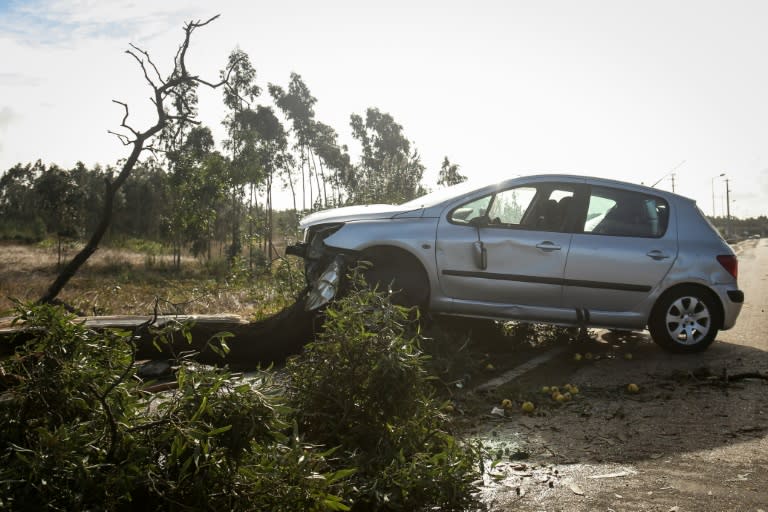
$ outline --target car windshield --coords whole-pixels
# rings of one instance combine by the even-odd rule
[[[431,207],[441,203],[452,198],[460,196],[471,191],[493,183],[492,181],[472,180],[464,182],[431,192],[425,195],[404,203],[401,206],[405,208],[410,208],[414,209]]]

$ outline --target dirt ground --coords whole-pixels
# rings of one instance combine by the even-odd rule
[[[480,495],[489,510],[552,511],[751,511],[768,510],[768,369],[768,344],[765,311],[768,307],[768,241],[746,245],[740,255],[740,285],[747,297],[738,325],[733,330],[721,332],[716,343],[701,355],[671,355],[659,350],[645,334],[623,336],[603,331],[590,341],[571,343],[547,362],[505,384],[465,395],[462,401],[467,408],[485,408],[468,432],[488,445],[499,462],[486,474]],[[541,390],[543,386],[564,386],[567,382],[580,388],[570,401],[559,404]],[[523,400],[534,403],[537,409],[528,415],[519,408]],[[514,404],[502,414],[500,402],[506,398]],[[639,386],[636,394],[626,390],[629,383]],[[573,356],[576,352],[583,356],[578,362]]]

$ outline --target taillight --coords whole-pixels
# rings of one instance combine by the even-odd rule
[[[738,261],[736,255],[720,255],[716,257],[718,261],[735,279],[738,275]]]

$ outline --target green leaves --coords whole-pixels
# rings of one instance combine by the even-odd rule
[[[426,358],[421,351],[417,328],[411,320],[412,311],[392,304],[387,295],[369,290],[358,277],[352,276],[353,287],[347,296],[332,303],[326,311],[326,319],[319,339],[305,347],[304,353],[288,362],[292,388],[291,400],[297,409],[300,430],[308,442],[339,447],[331,464],[340,468],[354,467],[358,470],[338,473],[351,479],[354,486],[350,491],[355,510],[419,510],[434,506],[444,510],[465,509],[471,502],[472,481],[477,478],[478,452],[459,443],[448,433],[444,415],[439,413],[439,404],[433,399],[432,378],[425,369]],[[444,466],[454,468],[446,472]]]
[[[134,377],[131,338],[127,332],[93,332],[56,307],[19,305],[17,326],[22,320],[33,336],[13,356],[0,363],[0,508],[12,510],[112,510],[119,509],[168,510],[170,506],[191,510],[270,510],[290,512],[298,510],[349,510],[342,497],[352,471],[330,467],[326,459],[334,453],[300,441],[298,435],[286,436],[293,415],[271,373],[262,372],[253,381],[234,376],[223,370],[180,360],[174,390],[155,396],[142,391],[143,383]],[[185,336],[184,325],[170,325],[159,333],[168,338],[175,329]],[[224,351],[226,333],[212,339]]]

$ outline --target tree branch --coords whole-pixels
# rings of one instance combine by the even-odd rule
[[[121,171],[112,183],[108,185],[100,220],[86,245],[62,270],[43,296],[39,299],[38,303],[51,303],[79,269],[97,249],[112,220],[113,208],[116,193],[128,178],[143,151],[152,147],[147,142],[164,129],[169,120],[174,120],[192,123],[196,123],[193,112],[189,105],[183,106],[184,112],[171,117],[165,110],[164,99],[177,93],[177,88],[187,85],[202,84],[214,88],[225,85],[232,71],[231,65],[222,81],[215,84],[188,73],[185,60],[192,33],[197,29],[207,25],[220,16],[216,15],[205,21],[188,22],[184,26],[185,35],[174,60],[174,69],[167,81],[162,79],[158,69],[150,57],[149,53],[132,44],[130,49],[126,51],[139,65],[147,82],[153,90],[153,102],[157,116],[155,123],[144,132],[136,129],[127,124],[129,112],[127,104],[114,100],[118,104],[123,106],[124,114],[119,127],[130,132],[131,136],[110,131],[126,146],[132,146],[131,152],[123,164]],[[149,68],[158,76],[157,82],[150,77]]]

